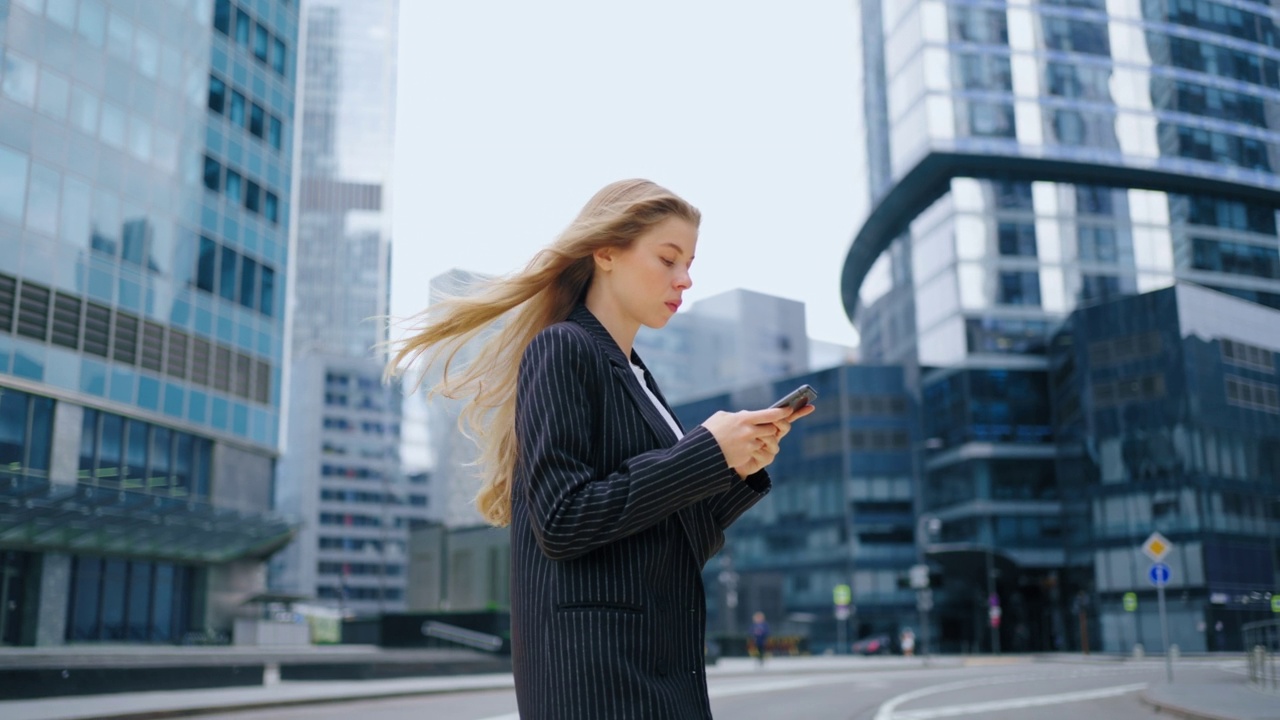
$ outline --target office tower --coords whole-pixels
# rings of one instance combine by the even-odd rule
[[[297,7],[291,2],[50,2],[24,0],[0,3],[0,413],[1,643],[25,645],[71,642],[227,642],[233,621],[265,587],[265,559],[288,541],[295,527],[271,513],[272,474],[277,458],[288,233]]]
[[[672,317],[667,326],[659,330],[642,327],[635,340],[635,348],[655,377],[669,401],[674,403],[726,392],[739,386],[800,373],[809,368],[809,341],[806,331],[804,303],[742,289],[735,289],[694,302],[689,309]]]
[[[392,157],[394,134],[398,3],[394,0],[302,0],[299,99],[301,121],[295,168],[298,179],[292,291],[290,298],[290,371],[285,450],[276,494],[281,508],[305,520],[296,540],[272,562],[272,589],[316,600],[356,615],[404,610],[408,524],[425,513],[426,498],[402,471],[399,451],[402,398],[398,384],[382,383],[389,295]]]
[[[1276,97],[1278,61],[1271,46],[1273,19],[1259,6],[1210,0],[1017,0],[980,4],[951,0],[899,3],[861,2],[868,213],[857,232],[843,268],[842,291],[846,311],[860,331],[866,361],[904,363],[920,397],[926,425],[922,438],[921,508],[941,521],[932,561],[964,581],[946,591],[939,614],[944,649],[1050,649],[1081,646],[1085,634],[1071,616],[1072,598],[1094,596],[1101,571],[1089,555],[1064,551],[1064,517],[1080,517],[1070,505],[1081,501],[1071,478],[1059,475],[1047,357],[1053,329],[1076,309],[1189,281],[1265,306],[1280,307],[1280,259],[1277,255]]]
[[[1190,651],[1238,651],[1242,623],[1274,618],[1269,596],[1280,579],[1280,548],[1277,543],[1280,504],[1280,311],[1181,281],[1173,287],[1075,310],[1053,341],[1050,353],[1060,480],[1079,500],[1068,504],[1064,535],[1067,551],[1095,564],[1094,592],[1068,600],[1097,624],[1095,648],[1126,653],[1137,643],[1156,653],[1164,650],[1151,571],[1154,562],[1137,549],[1154,530],[1173,545],[1161,562],[1169,568],[1167,613],[1171,643]]]
[[[725,548],[705,566],[703,576],[708,602],[708,636],[727,643],[747,632],[753,612],[764,611],[776,636],[805,636],[810,653],[848,653],[852,641],[879,633],[895,635],[900,627],[916,625],[915,596],[899,582],[916,559],[914,539],[913,429],[917,422],[902,366],[841,366],[741,385],[731,391],[673,407],[685,427],[695,426],[715,411],[763,408],[804,382],[817,389],[816,412],[795,423],[769,473],[774,484],[769,494],[727,530]],[[846,614],[834,607],[833,589],[848,584],[856,590],[855,601]]]

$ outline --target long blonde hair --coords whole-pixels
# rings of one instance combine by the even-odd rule
[[[593,195],[572,223],[553,243],[538,252],[521,272],[485,283],[479,293],[444,299],[417,315],[410,335],[394,344],[387,374],[399,374],[425,354],[428,368],[444,359],[442,378],[431,390],[431,395],[468,400],[458,421],[479,444],[483,482],[474,502],[484,518],[495,526],[506,526],[511,520],[511,486],[516,463],[515,408],[519,363],[525,349],[540,330],[567,318],[574,307],[583,300],[594,273],[594,251],[606,247],[627,247],[647,229],[669,217],[679,217],[698,227],[701,213],[675,194],[647,180],[635,179],[612,182]],[[473,360],[450,375],[451,366],[458,351],[501,320],[505,322],[483,345]]]

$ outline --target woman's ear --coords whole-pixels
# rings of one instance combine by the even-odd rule
[[[608,246],[597,248],[593,253],[594,262],[597,270],[607,272],[611,270],[614,258],[615,248]]]

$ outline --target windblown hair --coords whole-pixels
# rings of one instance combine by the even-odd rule
[[[555,241],[537,253],[521,272],[486,283],[479,292],[437,302],[415,317],[411,334],[393,346],[388,375],[400,374],[425,354],[428,369],[443,359],[442,377],[429,394],[467,400],[458,423],[479,444],[482,485],[474,501],[482,515],[494,526],[507,526],[511,519],[511,489],[518,451],[515,434],[516,389],[520,359],[529,343],[542,330],[567,318],[575,306],[583,301],[594,273],[593,252],[604,247],[628,247],[643,232],[669,217],[679,217],[698,227],[701,213],[675,194],[649,181],[636,179],[615,182],[599,190]],[[459,368],[451,367],[460,348],[489,331],[501,320],[501,325],[484,343],[474,360]]]

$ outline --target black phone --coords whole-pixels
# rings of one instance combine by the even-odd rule
[[[810,385],[804,384],[794,390],[772,405],[771,408],[789,407],[793,411],[799,410],[816,399],[817,393]]]

